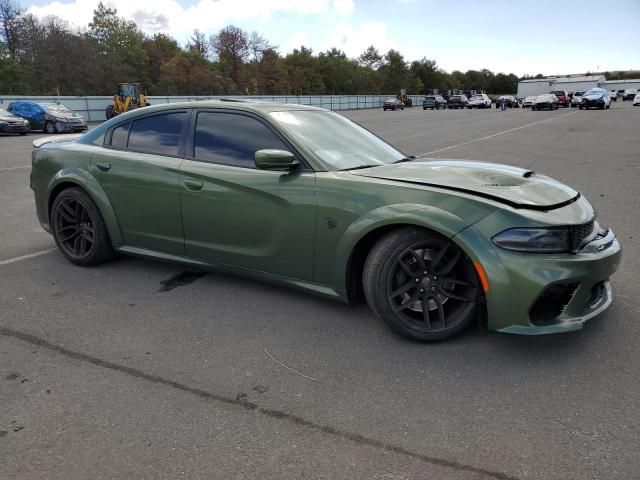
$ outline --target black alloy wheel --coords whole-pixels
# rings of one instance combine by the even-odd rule
[[[421,341],[434,341],[448,338],[462,331],[476,316],[480,291],[474,266],[462,249],[449,240],[426,230],[410,227],[391,233],[378,242],[367,259],[363,277],[365,296],[373,311],[384,320],[396,333],[411,339]]]
[[[108,232],[98,208],[89,196],[79,188],[69,188],[60,193],[54,200],[51,213],[51,222],[54,238],[58,247],[68,260],[75,264],[83,266],[97,265],[113,257],[113,252]]]
[[[57,129],[54,122],[50,121],[46,121],[45,126],[45,132],[49,134],[55,134],[57,133]]]

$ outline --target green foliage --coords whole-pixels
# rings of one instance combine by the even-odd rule
[[[402,88],[409,94],[422,94],[437,90],[484,90],[488,93],[515,93],[518,79],[514,74],[494,73],[488,70],[446,73],[434,61],[426,58],[408,63],[399,51],[391,50],[383,55],[372,44],[356,59],[350,58],[342,51],[335,48],[316,54],[304,45],[283,56],[258,32],[248,32],[230,24],[208,38],[196,29],[183,48],[174,38],[164,34],[145,35],[135,23],[119,16],[116,10],[99,3],[85,33],[77,32],[63,20],[53,17],[42,20],[28,14],[13,0],[0,0],[0,94],[59,95],[113,95],[119,82],[140,82],[150,95],[200,95],[223,94],[279,95],[288,94],[316,95],[327,94],[399,94]],[[617,72],[623,79],[626,72]]]

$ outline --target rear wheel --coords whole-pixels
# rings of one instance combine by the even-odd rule
[[[52,207],[51,222],[54,238],[58,247],[67,259],[76,265],[85,266],[97,265],[113,258],[113,250],[107,229],[101,214],[92,199],[81,188],[69,188],[61,192],[55,199]]]
[[[54,122],[50,121],[46,121],[44,131],[49,134],[54,134],[58,133],[57,129]]]
[[[421,341],[443,340],[459,333],[475,319],[479,300],[478,282],[472,262],[456,244],[445,238],[430,231],[414,227],[409,227],[392,232],[381,239],[373,248],[366,261],[363,276],[364,292],[371,309],[397,333],[411,339]]]

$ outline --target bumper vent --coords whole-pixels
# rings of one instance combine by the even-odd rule
[[[589,237],[592,233],[594,229],[594,222],[593,220],[585,224],[570,227],[569,234],[570,232],[570,247],[572,252],[578,251],[582,245],[585,239]]]

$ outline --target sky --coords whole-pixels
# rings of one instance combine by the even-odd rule
[[[601,71],[640,69],[640,0],[595,1],[505,0],[488,1],[458,0],[454,3],[425,0],[104,0],[105,5],[117,8],[119,14],[136,22],[143,31],[149,34],[160,32],[171,34],[184,45],[195,28],[211,35],[229,23],[248,31],[257,30],[284,54],[303,45],[319,52],[335,46],[355,58],[371,44],[383,53],[392,48],[401,52],[407,61],[430,58],[446,71],[488,68],[494,72],[553,75]],[[86,27],[99,0],[19,0],[23,8],[40,17],[55,15],[78,27]]]

